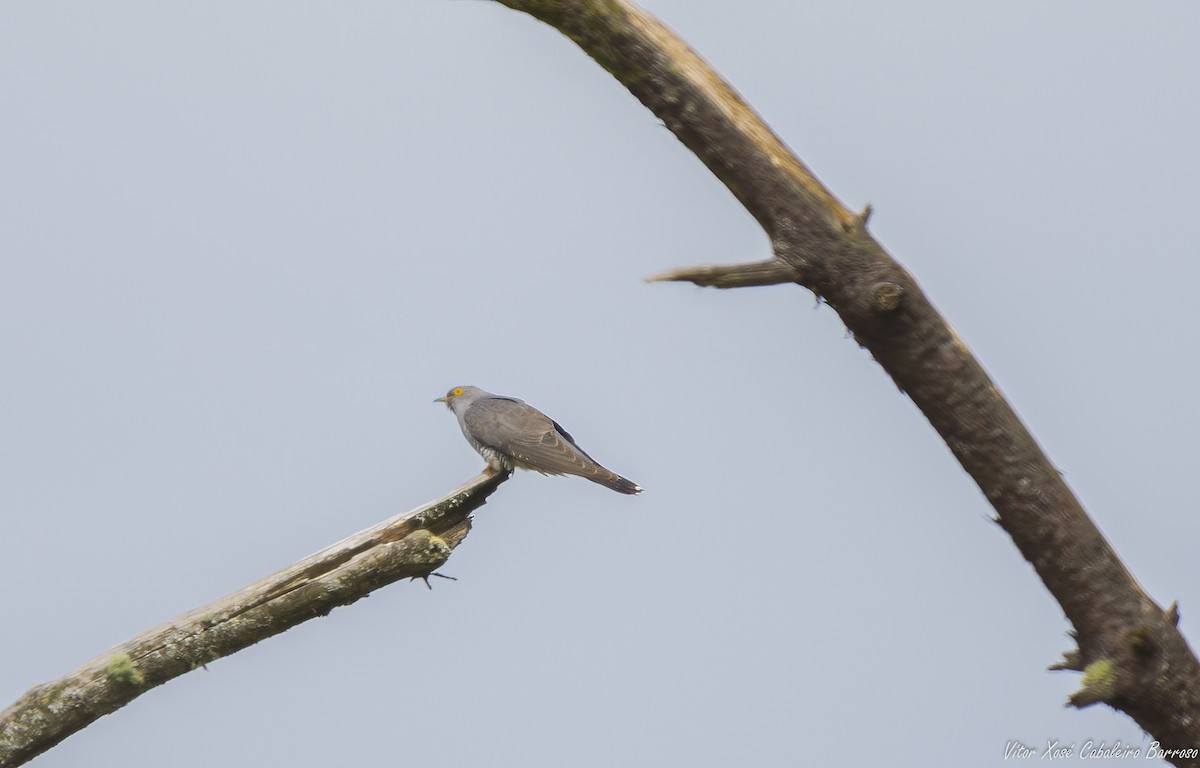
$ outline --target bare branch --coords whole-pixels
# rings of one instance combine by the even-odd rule
[[[637,97],[723,182],[768,233],[775,257],[791,266],[796,281],[814,291],[837,311],[849,330],[923,412],[997,512],[997,520],[1032,565],[1077,631],[1080,664],[1092,671],[1075,703],[1103,700],[1124,711],[1168,749],[1200,747],[1200,664],[1175,625],[1176,612],[1161,610],[1133,578],[984,369],[907,272],[866,230],[870,209],[855,215],[836,199],[726,82],[666,26],[626,0],[497,0],[554,26],[577,44]]]
[[[70,674],[52,682],[35,686],[0,714],[0,768],[21,765],[97,719],[120,708],[148,690],[182,674],[355,601],[381,587],[404,578],[425,578],[442,565],[470,530],[470,516],[508,476],[481,474],[442,498],[373,526],[229,595],[150,630],[102,654]]]

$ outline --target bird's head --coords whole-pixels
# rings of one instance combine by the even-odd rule
[[[477,393],[482,392],[478,388],[470,386],[459,386],[449,390],[445,396],[435,399],[434,402],[440,402],[445,403],[448,408],[453,411],[457,405],[464,405],[473,400]]]

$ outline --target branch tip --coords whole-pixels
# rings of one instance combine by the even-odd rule
[[[857,217],[860,228],[865,229],[873,213],[873,206],[869,203],[867,203]]]
[[[772,258],[763,261],[743,264],[727,265],[714,265],[679,268],[645,278],[646,283],[663,282],[689,282],[702,287],[727,288],[755,287],[798,282],[798,276],[795,270],[781,259]]]

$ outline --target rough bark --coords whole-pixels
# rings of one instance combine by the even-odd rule
[[[19,766],[157,685],[314,618],[328,614],[333,608],[353,603],[381,587],[404,578],[425,578],[442,565],[470,530],[470,516],[508,476],[481,474],[442,498],[373,526],[225,597],[180,616],[102,654],[75,671],[55,681],[33,687],[0,715],[0,767]]]
[[[790,282],[806,286],[836,310],[859,344],[866,348],[928,419],[995,509],[996,518],[1055,598],[1074,627],[1078,647],[1054,668],[1083,670],[1082,687],[1068,702],[1079,707],[1102,702],[1127,713],[1166,749],[1200,749],[1200,664],[1177,628],[1177,610],[1160,608],[1138,585],[984,369],[907,272],[866,230],[870,209],[854,214],[837,200],[737,94],[695,52],[656,19],[625,0],[497,0],[556,27],[621,82],[723,182],[768,233],[774,259],[748,265],[680,269],[652,279],[681,280],[724,288]],[[1189,754],[1166,756],[1180,766],[1200,763]]]

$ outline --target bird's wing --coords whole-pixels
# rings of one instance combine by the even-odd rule
[[[598,465],[600,465],[579,446],[571,435],[555,421],[551,420],[553,427],[570,445],[574,450],[590,461]]]
[[[464,415],[464,420],[474,436],[486,445],[502,452],[533,469],[550,474],[592,475],[601,467],[578,447],[567,433],[552,420],[533,407],[514,399],[489,398],[474,404]]]

